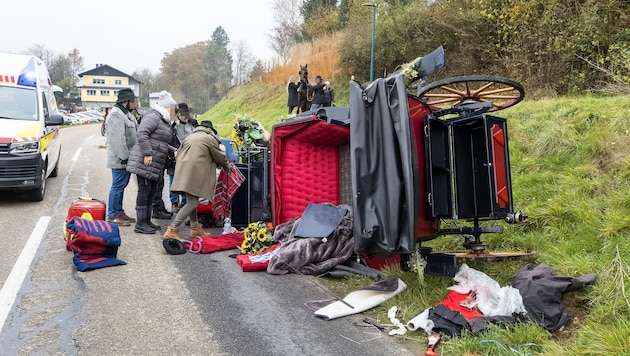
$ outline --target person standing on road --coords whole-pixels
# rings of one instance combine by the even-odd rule
[[[137,97],[131,88],[125,88],[118,91],[118,96],[115,106],[109,111],[105,121],[107,136],[106,144],[107,148],[107,167],[112,170],[112,182],[109,193],[107,208],[107,221],[122,226],[128,226],[137,220],[128,216],[123,209],[123,205],[124,191],[129,182],[131,174],[126,170],[131,150],[135,144],[137,139],[137,127],[135,118],[131,112],[138,107]]]
[[[175,192],[186,194],[186,203],[179,211],[165,233],[164,238],[182,239],[179,233],[179,228],[186,218],[190,218],[190,237],[203,236],[210,236],[198,222],[197,207],[200,197],[212,202],[216,186],[217,174],[217,164],[227,171],[231,171],[231,166],[221,145],[221,141],[211,121],[206,120],[201,122],[183,142],[178,150],[174,178],[171,189]]]
[[[288,107],[288,114],[290,115],[292,114],[294,109],[298,106],[298,84],[296,83],[295,76],[291,75],[289,79],[289,81],[287,85],[288,95],[288,99],[287,103]]]
[[[171,145],[177,148],[179,148],[181,144],[193,131],[198,125],[197,120],[191,117],[189,108],[186,103],[179,103],[178,108],[177,121],[172,124],[172,140]],[[176,161],[175,157],[169,157],[169,161],[167,165],[167,172],[170,178],[169,185],[170,199],[173,213],[177,213],[180,209],[180,208],[186,204],[186,195],[173,192],[171,188],[174,176]]]
[[[177,104],[170,93],[162,90],[159,95],[158,102],[150,111],[143,116],[137,132],[137,142],[132,148],[127,168],[128,172],[136,174],[138,185],[138,191],[136,201],[136,208],[137,220],[134,231],[138,233],[149,234],[154,234],[159,226],[151,222],[151,216],[153,200],[158,186],[159,176],[164,174],[167,156],[175,154],[176,149],[170,145],[172,135],[171,124],[175,117],[177,109]]]

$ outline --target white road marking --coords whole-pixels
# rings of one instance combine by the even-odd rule
[[[38,249],[45,234],[51,219],[51,216],[42,216],[36,225],[15,264],[12,270],[0,291],[0,330],[4,325],[26,276],[30,269],[37,250]]]
[[[82,150],[82,147],[79,147],[75,153],[72,159],[72,161],[77,161]]]

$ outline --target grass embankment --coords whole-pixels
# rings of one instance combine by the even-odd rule
[[[598,273],[598,282],[579,291],[568,293],[564,299],[573,316],[564,331],[553,334],[534,324],[527,323],[506,327],[492,327],[481,334],[443,340],[438,350],[445,355],[477,354],[482,355],[542,354],[555,355],[630,355],[630,96],[603,97],[585,96],[581,97],[527,100],[510,109],[498,112],[498,116],[508,118],[509,142],[515,210],[523,210],[529,216],[525,223],[517,225],[504,225],[504,233],[481,235],[490,251],[518,251],[535,250],[539,255],[534,263],[546,263],[560,276],[576,277],[591,272]],[[289,75],[283,73],[233,89],[228,97],[201,117],[213,119],[222,135],[230,137],[234,114],[244,114],[259,119],[269,132],[273,124],[286,117],[286,81]],[[387,324],[387,310],[395,304],[399,309],[398,319],[405,322],[442,300],[455,282],[451,279],[404,272],[393,267],[389,272],[404,280],[410,287],[395,298],[370,311],[370,315]],[[510,285],[513,274],[526,263],[514,261],[497,263],[468,263],[471,267],[484,272],[503,286]],[[463,239],[459,236],[443,236],[422,245],[441,250],[461,249]],[[333,292],[341,296],[354,289],[371,283],[367,278],[356,278],[348,281],[328,283]],[[426,335],[422,330],[406,334],[402,341],[411,343],[420,355],[426,344]],[[332,78],[338,83],[337,102],[342,106],[347,105],[347,79],[335,78],[331,72],[323,78]],[[312,73],[317,73],[318,65],[308,63]]]

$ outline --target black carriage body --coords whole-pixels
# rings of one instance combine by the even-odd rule
[[[513,213],[511,180],[508,145],[508,133],[506,119],[486,114],[460,119],[441,119],[429,114],[426,123],[426,171],[428,183],[428,191],[427,198],[432,216],[441,218],[458,219],[502,219]]]

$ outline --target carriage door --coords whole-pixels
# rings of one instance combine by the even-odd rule
[[[427,159],[429,163],[427,167],[429,199],[435,217],[458,219],[484,218],[493,219],[501,219],[513,212],[507,130],[506,119],[484,114],[467,118],[445,119],[429,118],[427,130]]]

